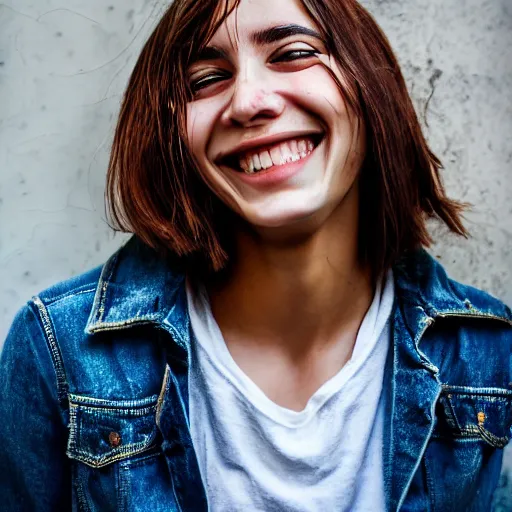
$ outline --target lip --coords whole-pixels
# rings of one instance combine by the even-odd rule
[[[226,159],[232,158],[239,154],[244,153],[252,149],[259,148],[263,149],[268,146],[283,142],[288,140],[314,136],[319,137],[324,135],[324,132],[320,131],[315,131],[298,131],[284,132],[263,137],[251,139],[242,143],[226,152],[219,154],[215,160],[216,165],[225,164]]]
[[[280,166],[273,166],[267,169],[250,174],[238,171],[228,166],[224,166],[235,175],[238,179],[247,184],[262,189],[268,189],[279,185],[285,182],[293,176],[299,173],[321,146],[322,148],[325,137],[315,147],[312,152],[305,157],[295,162],[290,162]]]

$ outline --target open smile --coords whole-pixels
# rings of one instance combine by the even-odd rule
[[[321,145],[325,138],[322,134],[314,139],[314,141],[306,137],[294,139],[285,143],[293,148],[296,143],[297,147],[297,153],[292,153],[292,157],[283,161],[284,155],[281,154],[281,158],[276,165],[271,157],[270,165],[267,167],[265,164],[269,163],[266,155],[259,157],[261,153],[257,153],[261,165],[263,158],[263,166],[258,170],[251,170],[251,158],[253,165],[257,164],[257,159],[255,162],[254,152],[248,155],[242,155],[237,158],[242,160],[242,165],[236,163],[236,161],[224,166],[236,179],[256,188],[269,191],[284,185],[293,177],[299,174],[309,161],[316,153],[317,148]],[[241,165],[250,166],[247,170],[242,169]],[[306,143],[306,149],[304,149],[304,143],[300,143],[301,140]],[[243,162],[245,158],[245,165]]]
[[[219,164],[226,166],[237,172],[252,175],[270,172],[274,169],[297,162],[309,156],[316,148],[320,144],[324,137],[324,133],[315,133],[297,136],[270,144],[263,145],[227,155],[220,159]]]

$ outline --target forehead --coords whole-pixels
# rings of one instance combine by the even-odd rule
[[[284,26],[292,24],[296,24],[315,29],[315,25],[300,0],[241,0],[238,5],[230,14],[211,38],[210,43],[217,46],[231,45],[235,42],[246,43],[256,42],[252,36],[263,29],[274,26]]]

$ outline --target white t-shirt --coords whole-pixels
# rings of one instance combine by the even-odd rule
[[[393,276],[391,270],[383,283],[379,283],[372,303],[360,326],[351,359],[338,373],[320,387],[309,400],[304,410],[298,412],[280,406],[270,400],[233,360],[211,311],[207,294],[203,288],[196,296],[187,282],[188,305],[193,333],[189,379],[189,397],[191,434],[208,500],[209,510],[214,512],[263,511],[268,512],[331,511],[372,512],[385,510],[385,502],[382,453],[384,406],[382,393],[385,363],[390,341],[389,321],[394,298]]]

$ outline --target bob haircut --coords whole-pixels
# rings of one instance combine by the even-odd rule
[[[195,272],[216,272],[225,268],[230,256],[234,216],[206,185],[200,175],[195,159],[187,148],[186,105],[192,98],[186,69],[231,12],[238,6],[240,0],[174,0],[145,44],[130,79],[122,104],[111,152],[107,180],[106,198],[114,229],[133,233],[148,245],[182,262]],[[371,15],[355,0],[300,0],[319,28],[348,85],[344,87],[330,71],[346,102],[366,129],[366,156],[359,175],[360,205],[358,250],[360,261],[369,264],[374,277],[385,272],[407,251],[432,244],[426,223],[428,218],[437,218],[453,232],[466,237],[467,233],[460,216],[467,205],[447,198],[439,174],[442,164],[429,148],[423,135],[401,71],[387,39]]]

